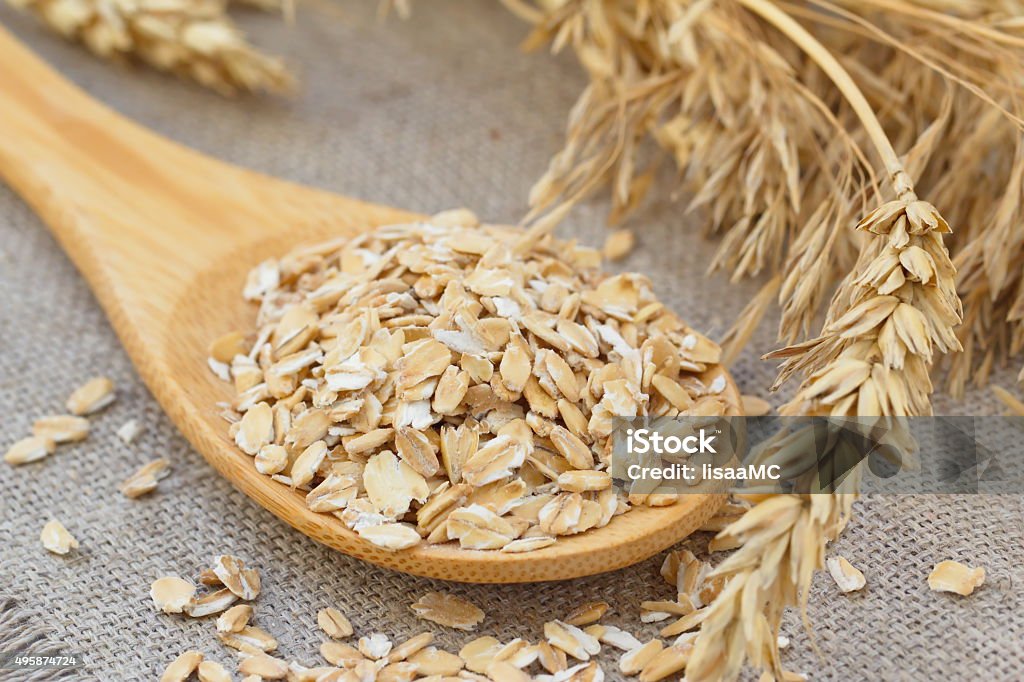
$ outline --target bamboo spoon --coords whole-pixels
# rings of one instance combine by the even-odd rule
[[[251,459],[236,449],[214,404],[230,398],[230,388],[212,376],[205,364],[207,343],[228,330],[252,328],[255,311],[240,300],[246,270],[266,257],[287,252],[294,244],[418,218],[413,214],[277,180],[206,157],[148,131],[106,108],[56,73],[0,27],[0,174],[42,217],[91,286],[144,381],[181,432],[217,471],[252,499],[306,535],[354,557],[413,574],[460,581],[502,583],[570,578],[616,569],[647,558],[693,532],[713,514],[725,496],[715,493],[686,495],[670,508],[639,508],[616,518],[605,528],[562,539],[546,549],[520,554],[462,550],[452,546],[421,545],[402,552],[387,552],[358,537],[333,516],[309,512],[301,495],[256,472]],[[728,375],[727,398],[738,414],[739,394]],[[703,378],[708,381],[725,372],[718,368]]]

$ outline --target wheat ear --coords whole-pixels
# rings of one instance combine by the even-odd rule
[[[933,206],[917,199],[912,182],[865,97],[836,59],[796,21],[766,0],[738,0],[744,6],[788,36],[815,61],[847,99],[881,157],[897,198],[870,213],[857,227],[877,235],[862,252],[856,268],[833,301],[833,310],[820,338],[774,353],[772,357],[789,357],[781,377],[803,368],[808,373],[795,398],[784,410],[792,414],[873,415],[909,415],[930,413],[930,368],[934,348],[950,351],[959,347],[953,328],[962,317],[954,283],[955,272],[941,238],[950,229]],[[688,681],[735,679],[745,659],[781,677],[776,638],[784,607],[806,600],[813,572],[823,566],[825,545],[845,527],[856,495],[852,493],[826,494],[769,496],[718,535],[718,540],[739,545],[739,549],[716,569],[716,574],[729,577],[728,584],[708,608],[687,667]]]
[[[780,382],[799,370],[806,376],[795,398],[781,410],[789,414],[871,415],[929,415],[932,386],[929,376],[935,350],[945,353],[961,349],[954,330],[962,318],[962,308],[955,286],[955,271],[942,237],[951,230],[934,206],[917,198],[913,183],[866,98],[834,56],[794,19],[767,0],[738,0],[744,6],[791,38],[830,78],[848,102],[880,156],[896,198],[869,213],[856,228],[876,236],[866,242],[853,272],[844,280],[832,303],[821,336],[767,355],[773,358],[787,358],[780,373]]]
[[[251,45],[227,15],[225,4],[216,0],[184,0],[125,2],[111,2],[107,0],[6,0],[14,7],[31,11],[51,28],[66,38],[83,43],[88,49],[101,57],[115,59],[136,59],[163,71],[174,73],[226,94],[242,91],[286,91],[292,87],[292,78],[280,59],[264,55]]]

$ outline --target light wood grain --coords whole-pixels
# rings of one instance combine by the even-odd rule
[[[387,552],[359,538],[333,516],[309,512],[301,495],[259,474],[227,437],[227,425],[217,417],[215,403],[230,398],[230,388],[213,377],[204,364],[208,342],[227,331],[252,328],[255,311],[239,297],[246,270],[265,257],[285,252],[298,243],[365,230],[415,217],[409,212],[370,204],[257,174],[201,155],[152,133],[111,111],[62,78],[0,27],[0,174],[42,217],[91,286],[144,381],[175,424],[207,461],[245,494],[306,535],[350,555],[405,572],[451,580],[494,583],[562,579],[616,569],[645,559],[691,533],[713,514],[724,498],[717,493],[684,496],[674,507],[638,509],[616,518],[606,528],[561,540],[549,548],[519,555],[461,550],[452,546],[421,546],[401,552]],[[726,396],[738,407],[739,393],[730,378]]]

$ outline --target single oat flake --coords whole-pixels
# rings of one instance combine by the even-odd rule
[[[197,674],[199,682],[231,682],[231,676],[221,664],[215,661],[209,660],[204,660],[198,665]]]
[[[937,563],[928,577],[929,588],[934,591],[950,592],[965,596],[972,594],[976,588],[984,583],[986,574],[985,569],[980,567],[973,568],[952,560],[947,560]]]
[[[192,603],[196,590],[196,586],[188,580],[173,576],[166,576],[158,579],[152,583],[150,593],[151,598],[156,608],[168,614],[181,613]]]
[[[186,682],[198,668],[200,664],[204,661],[204,656],[200,651],[190,650],[181,654],[172,661],[165,669],[160,678],[160,682]]]
[[[116,397],[113,381],[105,377],[96,377],[84,384],[73,392],[67,400],[66,407],[73,415],[82,416],[93,414],[103,409],[113,403]]]
[[[52,439],[41,436],[31,436],[17,441],[9,447],[4,456],[4,460],[8,463],[15,466],[41,460],[54,452],[56,445]]]
[[[63,555],[67,554],[73,549],[78,548],[79,543],[58,520],[52,520],[44,525],[40,537],[41,542],[46,549],[52,553]]]
[[[241,631],[248,625],[253,613],[253,607],[248,604],[242,604],[233,606],[219,616],[216,622],[216,626],[219,633],[237,633]]]
[[[843,557],[829,557],[826,561],[826,565],[830,575],[842,592],[847,593],[857,591],[864,588],[866,584],[866,580],[864,574]]]
[[[167,475],[169,464],[168,460],[161,458],[148,463],[142,467],[122,483],[120,490],[125,496],[134,499],[147,494],[155,490],[160,479]]]
[[[58,444],[79,441],[85,439],[89,432],[89,423],[87,419],[70,415],[40,417],[33,424],[32,432],[34,436],[50,440]]]
[[[474,630],[478,624],[484,620],[485,614],[481,609],[468,601],[457,596],[438,592],[428,592],[411,605],[411,609],[418,617],[444,626],[467,631]]]
[[[143,430],[143,427],[134,419],[130,419],[121,426],[116,432],[117,436],[127,445],[132,445]]]
[[[318,626],[332,639],[344,639],[353,635],[354,629],[346,616],[337,609],[332,607],[319,610],[317,617]]]
[[[610,261],[615,261],[623,259],[633,250],[635,243],[635,237],[633,231],[626,229],[614,231],[606,238],[603,248],[603,256]]]

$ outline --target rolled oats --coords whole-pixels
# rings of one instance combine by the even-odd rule
[[[231,682],[231,676],[221,664],[211,660],[204,660],[198,665],[197,674],[199,682]]]
[[[350,668],[365,658],[356,647],[342,642],[334,641],[326,641],[321,645],[320,650],[321,656],[326,660],[333,665]]]
[[[241,604],[232,607],[219,616],[216,623],[217,630],[221,633],[237,633],[241,631],[248,625],[253,613],[253,609],[251,605],[245,604]]]
[[[136,440],[143,430],[143,427],[134,419],[130,419],[121,426],[116,432],[116,434],[125,444],[130,445]]]
[[[544,627],[544,634],[548,643],[552,646],[579,660],[585,661],[600,652],[601,647],[599,641],[576,626],[557,620],[546,623]]]
[[[181,613],[192,603],[196,590],[196,586],[188,580],[172,576],[166,576],[158,579],[152,583],[150,593],[151,598],[156,608],[168,614]]]
[[[722,383],[705,386],[697,377],[719,361],[717,346],[695,333],[657,301],[646,278],[636,274],[602,275],[596,252],[548,237],[527,237],[517,229],[463,222],[463,212],[449,212],[425,223],[385,226],[354,238],[299,250],[255,268],[243,294],[260,305],[253,337],[231,332],[210,345],[210,362],[235,385],[228,430],[238,448],[253,458],[257,471],[302,492],[311,511],[337,514],[347,526],[381,548],[398,551],[421,543],[458,542],[461,548],[519,552],[543,549],[559,537],[602,527],[631,505],[606,471],[613,415],[723,414]],[[660,494],[637,497],[639,504],[669,504],[674,496]]]
[[[239,598],[228,589],[224,588],[211,593],[207,594],[200,598],[189,601],[183,608],[184,613],[194,618],[200,618],[221,613],[230,608]]]
[[[66,404],[67,409],[72,415],[81,416],[89,415],[98,412],[113,403],[116,397],[113,381],[104,377],[98,377],[92,379],[74,391],[69,397]]]
[[[9,447],[4,456],[5,461],[13,466],[38,461],[53,453],[56,445],[54,441],[49,438],[40,436],[31,436],[17,441]]]
[[[829,557],[826,561],[826,565],[829,573],[842,592],[847,593],[857,591],[865,587],[866,581],[863,573],[852,565],[849,561],[842,557]]]
[[[346,616],[337,609],[332,607],[319,610],[317,617],[318,626],[332,639],[344,639],[351,636],[355,631]]]
[[[473,630],[485,618],[485,613],[476,606],[468,601],[457,596],[438,592],[427,592],[415,602],[410,607],[417,617],[448,627],[463,630]]]
[[[638,674],[663,650],[664,646],[661,640],[653,639],[642,645],[636,647],[626,652],[620,657],[619,664],[619,668],[623,674],[632,676]]]
[[[269,652],[277,649],[277,641],[267,632],[256,626],[247,625],[236,631],[219,633],[218,637],[225,645],[243,652],[253,653],[260,652]]]
[[[603,248],[603,254],[605,258],[611,261],[617,261],[627,256],[633,250],[635,239],[633,232],[627,229],[615,231],[609,234],[605,241]]]
[[[41,532],[40,540],[45,549],[55,554],[65,555],[79,546],[79,543],[58,520],[51,520],[45,524]]]
[[[388,637],[381,633],[373,633],[368,636],[361,637],[358,641],[358,651],[364,656],[373,660],[379,660],[388,656],[392,649],[392,643]]]
[[[89,432],[89,423],[86,418],[67,415],[40,417],[33,423],[32,432],[34,436],[49,440],[58,444],[79,441],[85,439]]]
[[[411,637],[392,649],[387,656],[387,660],[391,663],[401,662],[404,661],[429,645],[433,642],[433,634],[428,632],[424,632]]]
[[[160,682],[185,682],[197,669],[204,659],[203,655],[200,651],[190,650],[181,654],[172,661],[165,669],[160,678]]]
[[[934,591],[952,592],[964,596],[972,594],[975,589],[984,583],[986,574],[984,567],[972,568],[956,561],[946,560],[936,564],[928,578],[929,588]]]
[[[580,605],[564,618],[564,622],[571,625],[579,627],[595,623],[603,617],[609,608],[608,602],[591,602]]]
[[[390,551],[399,551],[414,546],[420,542],[421,537],[413,526],[403,523],[383,523],[376,525],[366,526],[358,529],[358,535],[377,546]]]
[[[159,480],[167,474],[169,463],[166,459],[161,458],[148,463],[142,467],[122,483],[120,490],[125,496],[133,499],[149,493],[156,489]]]
[[[253,600],[258,596],[260,589],[260,582],[258,573],[253,569],[245,567],[244,561],[232,555],[218,555],[213,558],[212,571],[220,581],[231,593],[244,600]]]
[[[407,660],[416,665],[419,673],[425,676],[456,676],[465,664],[460,657],[432,646],[428,646],[411,655]]]
[[[245,654],[237,670],[244,675],[256,675],[265,680],[278,680],[285,679],[290,671],[287,662],[263,653]]]

